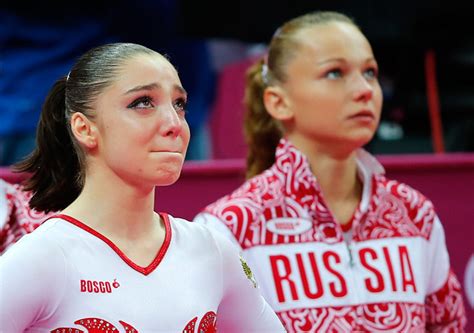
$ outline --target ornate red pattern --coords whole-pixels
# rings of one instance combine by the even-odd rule
[[[205,314],[201,320],[198,328],[198,332],[201,333],[201,332],[206,333],[215,333],[217,332],[216,323],[216,314],[212,311],[210,311]]]
[[[255,246],[288,243],[322,242],[332,244],[344,241],[342,228],[335,220],[325,202],[316,179],[312,174],[305,158],[291,143],[283,139],[277,150],[275,164],[263,173],[249,180],[238,189],[229,195],[208,206],[205,211],[221,219],[228,227],[244,250]],[[398,302],[337,307],[308,308],[279,312],[278,314],[288,331],[334,332],[363,331],[424,332],[427,322],[454,322],[444,327],[452,327],[454,332],[461,332],[463,324],[463,307],[459,284],[452,273],[446,286],[436,294],[428,297],[425,305]],[[429,240],[436,216],[432,203],[420,193],[407,185],[388,179],[382,174],[374,172],[371,179],[372,183],[370,199],[366,211],[357,209],[353,218],[352,236],[354,242],[395,237],[422,237]],[[295,217],[309,219],[314,227],[303,234],[286,236],[273,234],[265,228],[266,221],[282,217]]]
[[[201,319],[198,328],[197,332],[195,332],[195,328],[197,321],[198,317],[193,318],[189,323],[188,321],[188,323],[183,331],[183,333],[216,333],[217,331],[216,320],[216,313],[212,311],[208,311]]]
[[[119,322],[124,328],[126,333],[138,333],[138,332],[134,327],[127,323],[123,321],[119,320]]]
[[[10,184],[0,180],[0,186],[5,188],[7,203],[7,220],[3,227],[0,223],[0,254],[4,252],[8,247],[14,243],[24,235],[31,232],[39,226],[43,221],[49,217],[53,213],[45,214],[30,208],[28,203],[32,195],[31,192],[25,191],[19,184]]]
[[[373,183],[374,185],[372,197],[369,206],[368,211],[357,219],[357,225],[354,230],[354,241],[360,241],[370,239],[377,239],[393,237],[422,237],[429,240],[435,216],[433,204],[417,191],[404,184],[389,180],[382,175],[374,175]]]
[[[197,321],[198,317],[196,317],[189,321],[188,323],[185,328],[184,327],[183,333],[195,333],[195,328]]]
[[[287,142],[285,146],[279,148],[275,165],[264,173],[250,180],[234,192],[207,207],[206,211],[222,219],[237,238],[243,249],[259,245],[270,244],[314,242],[335,243],[343,241],[343,230],[335,220],[328,208],[315,178],[312,174],[306,161],[298,151]],[[407,185],[387,179],[382,175],[373,175],[372,194],[367,212],[356,211],[353,219],[354,241],[395,237],[422,237],[429,239],[435,215],[432,203],[420,193]],[[265,229],[265,221],[280,217],[303,217],[313,221],[313,228],[304,234],[292,236],[275,235]]]
[[[120,333],[119,329],[111,323],[103,319],[90,317],[81,319],[75,321],[74,324],[80,325],[86,328],[86,333]],[[194,317],[185,327],[182,332],[187,333],[217,333],[216,322],[216,313],[212,311],[209,311],[201,318],[197,332],[195,332],[195,329],[198,317]],[[71,327],[61,327],[49,331],[52,333],[84,333],[84,331],[80,329]],[[119,322],[124,328],[126,333],[139,333],[139,331],[129,324],[123,321],[119,320]]]
[[[431,325],[426,328],[431,332],[462,332],[462,328],[466,324],[466,320],[463,316],[464,308],[461,290],[461,285],[451,270],[444,286],[439,290],[437,292],[427,296],[426,301],[426,315],[428,323],[437,323],[437,325]],[[458,318],[462,318],[461,322]]]
[[[379,331],[402,332],[424,332],[424,307],[418,304],[400,303],[383,303],[381,304],[375,304],[341,307],[321,308],[292,310],[278,313],[280,318],[289,332],[374,332]]]

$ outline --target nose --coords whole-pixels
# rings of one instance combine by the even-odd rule
[[[363,102],[367,101],[371,99],[374,93],[374,87],[368,79],[362,74],[357,74],[353,81],[354,87],[354,100],[359,101],[363,101]]]
[[[183,128],[183,124],[178,114],[172,105],[168,106],[161,111],[162,117],[162,122],[160,132],[161,136],[172,137],[178,137],[181,132]]]

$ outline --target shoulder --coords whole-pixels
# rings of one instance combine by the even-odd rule
[[[55,222],[52,221],[39,230],[37,229],[33,232],[23,237],[0,256],[0,275],[2,279],[2,284],[5,288],[0,294],[0,304],[5,305],[2,309],[1,318],[6,319],[5,326],[13,325],[17,327],[16,331],[21,331],[36,320],[40,321],[51,316],[56,311],[57,307],[64,295],[69,278],[69,265],[65,255],[65,248],[55,241]],[[14,319],[14,323],[10,322],[9,318]]]
[[[377,193],[384,193],[388,194],[401,201],[407,208],[414,209],[424,208],[425,209],[434,209],[433,203],[422,193],[418,190],[405,183],[396,180],[390,179],[382,175],[375,176],[377,188],[376,189]]]
[[[173,216],[169,214],[161,214],[163,217],[168,219],[171,227],[172,238],[176,241],[181,241],[204,244],[208,244],[213,243],[214,239],[213,234],[213,230],[207,226],[200,223],[195,223],[182,218],[178,218]]]
[[[18,242],[12,245],[6,253],[27,249],[37,253],[47,250],[49,251],[53,251],[59,247],[61,242],[61,235],[63,232],[61,227],[58,228],[58,223],[61,223],[61,220],[57,218],[53,218],[46,221],[36,229],[32,232],[27,234],[20,238]]]
[[[283,179],[271,168],[258,175],[246,181],[239,187],[231,193],[222,197],[205,208],[203,212],[216,216],[221,219],[230,219],[243,220],[253,216],[259,215],[265,208],[269,202],[282,197]]]
[[[0,269],[3,273],[12,271],[12,273],[20,270],[26,274],[40,274],[51,280],[56,273],[63,277],[66,267],[66,262],[65,247],[59,239],[61,232],[58,232],[56,225],[61,220],[57,219],[53,219],[46,222],[31,233],[24,236],[16,243],[11,246],[5,253],[0,256]]]
[[[168,214],[163,214],[168,217],[171,226],[175,237],[183,238],[188,236],[194,242],[198,242],[204,244],[201,242],[208,242],[208,244],[213,244],[218,245],[222,243],[228,244],[232,244],[222,233],[218,231],[214,228],[208,226],[201,223],[197,223],[181,218],[174,217]]]
[[[437,218],[433,203],[423,194],[409,185],[399,181],[390,179],[378,174],[375,178],[375,184],[374,193],[375,199],[371,203],[376,206],[377,211],[389,209],[393,211],[398,211],[399,214],[404,217],[404,221],[419,232],[423,237],[428,238],[431,233],[434,223]]]

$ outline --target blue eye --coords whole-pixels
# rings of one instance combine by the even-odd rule
[[[178,98],[173,104],[174,107],[177,112],[181,112],[186,113],[187,101],[183,98]]]
[[[340,69],[333,69],[329,71],[325,74],[326,79],[327,78],[330,79],[334,79],[341,78],[342,76],[342,70]]]
[[[378,75],[377,69],[375,68],[370,68],[365,71],[364,72],[364,76],[368,79],[376,79]]]
[[[128,108],[140,109],[144,109],[153,108],[154,106],[152,102],[153,102],[151,97],[147,96],[143,96],[139,98],[138,98],[128,105]]]

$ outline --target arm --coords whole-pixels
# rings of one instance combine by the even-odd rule
[[[29,235],[27,235],[0,257],[0,332],[22,332],[35,323],[44,319],[55,310],[64,291],[66,268],[64,257],[61,251],[57,246],[51,245],[52,241],[47,244],[38,242]]]
[[[218,331],[227,332],[269,332],[274,333],[281,332],[285,332],[285,330],[275,313],[270,307],[261,295],[255,280],[252,275],[250,269],[239,255],[237,248],[220,234],[214,233],[214,237],[222,259],[223,289],[223,298],[218,309],[217,318]]]
[[[445,241],[445,237],[443,228],[438,218],[436,217],[430,237],[429,242],[429,247],[431,262],[427,295],[425,299],[427,328],[428,332],[463,332],[463,328],[466,322],[465,313],[460,284],[450,267],[448,254]]]

